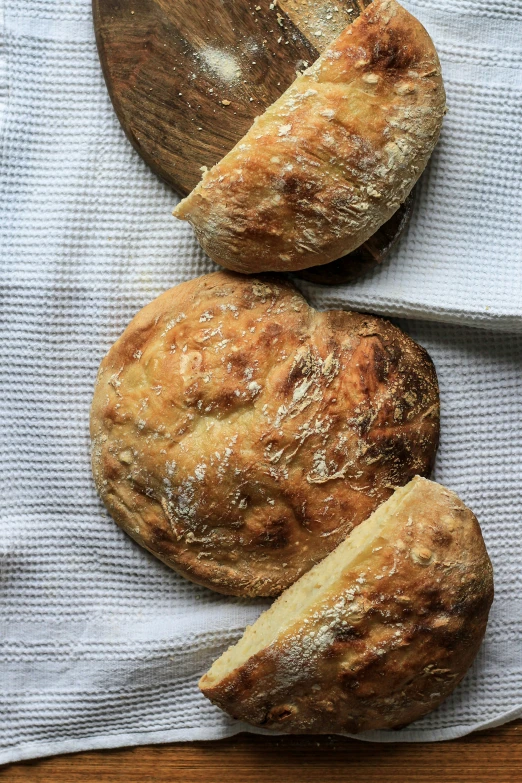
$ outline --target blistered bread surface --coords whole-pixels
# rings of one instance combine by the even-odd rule
[[[356,249],[387,221],[404,201],[423,170],[438,139],[445,107],[445,95],[437,53],[430,37],[419,21],[393,0],[376,0],[352,23],[260,118],[230,153],[205,174],[199,186],[175,208],[175,216],[190,221],[201,244],[209,256],[224,267],[242,272],[295,270],[330,262]]]
[[[181,284],[149,304],[134,319],[101,363],[91,411],[92,463],[97,488],[112,517],[129,535],[184,576],[223,593],[248,596],[277,595],[329,552],[399,486],[418,474],[429,475],[437,448],[439,428],[439,397],[435,369],[425,350],[384,319],[342,311],[316,312],[290,284],[276,278],[248,278],[228,272],[218,272]]]

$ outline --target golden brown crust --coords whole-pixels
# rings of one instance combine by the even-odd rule
[[[246,135],[222,161],[205,174],[199,186],[175,208],[175,216],[191,221],[199,241],[209,256],[224,267],[242,272],[295,270],[327,263],[357,249],[398,209],[421,174],[438,139],[445,107],[445,97],[438,58],[433,43],[420,23],[394,0],[375,0],[360,17],[339,36],[320,57],[254,124]]]
[[[322,603],[315,604],[271,644],[217,682],[205,675],[199,683],[203,694],[234,717],[261,727],[291,733],[359,732],[365,730],[402,727],[434,709],[453,691],[471,665],[483,637],[493,596],[493,573],[477,520],[455,494],[434,483],[416,477],[412,488],[369,556],[343,572]]]
[[[189,281],[167,292],[140,311],[101,363],[91,412],[92,458],[96,485],[111,515],[133,538],[186,577],[223,593],[248,596],[276,595],[327,554],[399,485],[407,483],[416,473],[430,474],[439,434],[439,398],[435,371],[427,353],[397,328],[380,318],[341,311],[316,312],[289,283],[275,278],[246,278],[232,273],[220,272]]]

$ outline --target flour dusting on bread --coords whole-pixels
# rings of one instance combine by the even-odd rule
[[[398,329],[380,318],[344,312],[316,312],[290,284],[277,278],[249,278],[221,271],[183,284],[161,296],[137,315],[101,364],[92,409],[93,468],[98,490],[115,520],[141,544],[189,578],[220,591],[240,595],[276,595],[327,554],[383,500],[417,473],[429,475],[438,444],[439,402],[435,370],[426,352]]]
[[[384,503],[324,560],[288,589],[245,633],[239,642],[222,654],[199,683],[203,694],[234,717],[264,728],[293,733],[355,732],[403,726],[432,710],[454,690],[473,660],[483,637],[493,594],[492,569],[476,518],[455,494],[418,476]]]
[[[246,136],[215,166],[207,172],[195,190],[174,209],[175,216],[191,222],[206,253],[222,266],[241,272],[288,271],[328,263],[356,249],[383,225],[406,199],[423,170],[438,139],[445,107],[445,97],[438,58],[433,43],[420,23],[394,0],[375,0],[357,20],[345,30],[263,115],[257,118]]]

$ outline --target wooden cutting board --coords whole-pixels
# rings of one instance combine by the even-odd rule
[[[246,132],[255,118],[279,97],[301,71],[314,61],[325,46],[359,15],[370,0],[245,0],[93,0],[94,23],[99,54],[106,82],[116,113],[131,143],[152,169],[181,195],[189,193],[199,181],[204,167],[210,168],[227,153]],[[382,260],[405,227],[411,211],[411,200],[361,248],[344,259],[301,273],[306,279],[323,283],[345,282]]]

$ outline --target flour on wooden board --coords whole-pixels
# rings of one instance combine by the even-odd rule
[[[238,81],[241,76],[241,69],[239,63],[235,57],[229,53],[214,47],[206,47],[201,52],[201,57],[208,68],[222,80],[228,83],[232,83]]]

